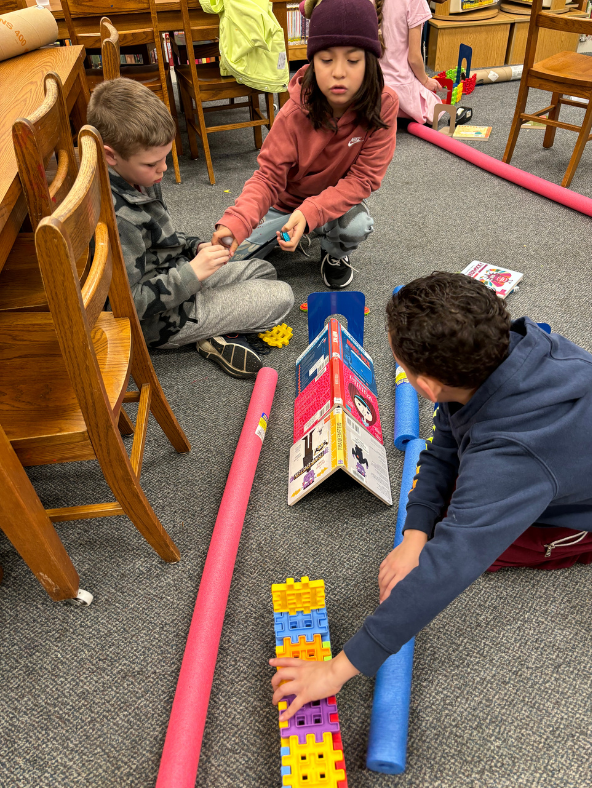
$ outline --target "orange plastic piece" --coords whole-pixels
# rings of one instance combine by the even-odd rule
[[[343,763],[343,751],[334,749],[333,737],[331,733],[327,732],[323,735],[323,742],[316,743],[314,734],[308,734],[304,745],[299,744],[298,736],[293,736],[288,739],[281,739],[282,747],[289,747],[291,753],[282,756],[282,767],[290,767],[290,774],[283,774],[283,785],[292,788],[336,788],[345,779],[345,771],[341,768],[336,768],[336,763]]]
[[[304,635],[299,636],[299,642],[295,644],[291,642],[291,638],[285,638],[282,646],[276,646],[276,658],[295,658],[310,661],[327,661],[331,659],[331,646],[329,641],[321,642],[321,634],[315,634],[312,642],[307,641]]]
[[[259,335],[257,336],[270,346],[280,348],[289,344],[289,342],[293,335],[293,329],[284,323],[283,323],[265,332],[257,334]]]
[[[301,612],[308,614],[311,610],[325,607],[325,586],[323,580],[310,581],[308,576],[303,576],[300,582],[295,582],[294,578],[287,578],[286,583],[272,585],[272,594],[274,613],[287,612],[291,615]]]

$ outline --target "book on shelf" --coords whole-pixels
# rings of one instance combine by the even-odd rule
[[[523,277],[523,274],[518,272],[483,263],[479,261],[474,261],[461,272],[483,283],[496,292],[499,297],[504,298],[514,290]]]
[[[338,470],[342,470],[386,504],[392,506],[392,498],[385,447],[354,420],[340,407],[335,407],[318,422],[309,431],[293,444],[290,450],[288,504],[293,505]]]

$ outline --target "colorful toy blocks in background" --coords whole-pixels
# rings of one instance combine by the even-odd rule
[[[293,329],[284,323],[283,323],[263,333],[258,333],[258,337],[270,346],[280,348],[289,344],[289,342],[293,335]]]
[[[281,739],[282,785],[291,788],[347,788],[347,784],[336,698],[332,697],[306,704],[288,721],[279,722]],[[331,660],[331,648],[325,600],[324,580],[311,580],[305,576],[298,582],[289,577],[284,584],[272,584],[272,592],[277,657],[294,657],[307,660]],[[288,696],[277,705],[280,714],[288,708],[295,696]]]

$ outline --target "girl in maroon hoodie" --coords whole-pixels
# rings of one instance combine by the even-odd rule
[[[299,70],[289,84],[290,98],[281,110],[265,140],[258,159],[259,169],[247,182],[240,196],[221,218],[212,237],[212,243],[226,243],[235,259],[265,256],[276,243],[285,251],[295,251],[305,231],[321,238],[321,274],[327,287],[342,288],[350,284],[354,274],[347,255],[374,230],[365,199],[380,186],[394,152],[398,98],[393,90],[385,86],[378,59],[381,54],[376,13],[372,0],[305,0],[305,15],[311,18],[307,54],[310,63]]]

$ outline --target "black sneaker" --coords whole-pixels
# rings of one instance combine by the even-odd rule
[[[229,334],[199,341],[196,345],[198,352],[202,357],[211,360],[220,365],[227,374],[237,378],[246,378],[255,376],[263,365],[260,359],[243,335],[236,334],[228,335]]]
[[[344,288],[352,282],[353,278],[353,269],[349,262],[348,255],[340,259],[331,256],[326,252],[322,252],[321,267],[321,275],[326,286],[333,289],[339,289]]]

